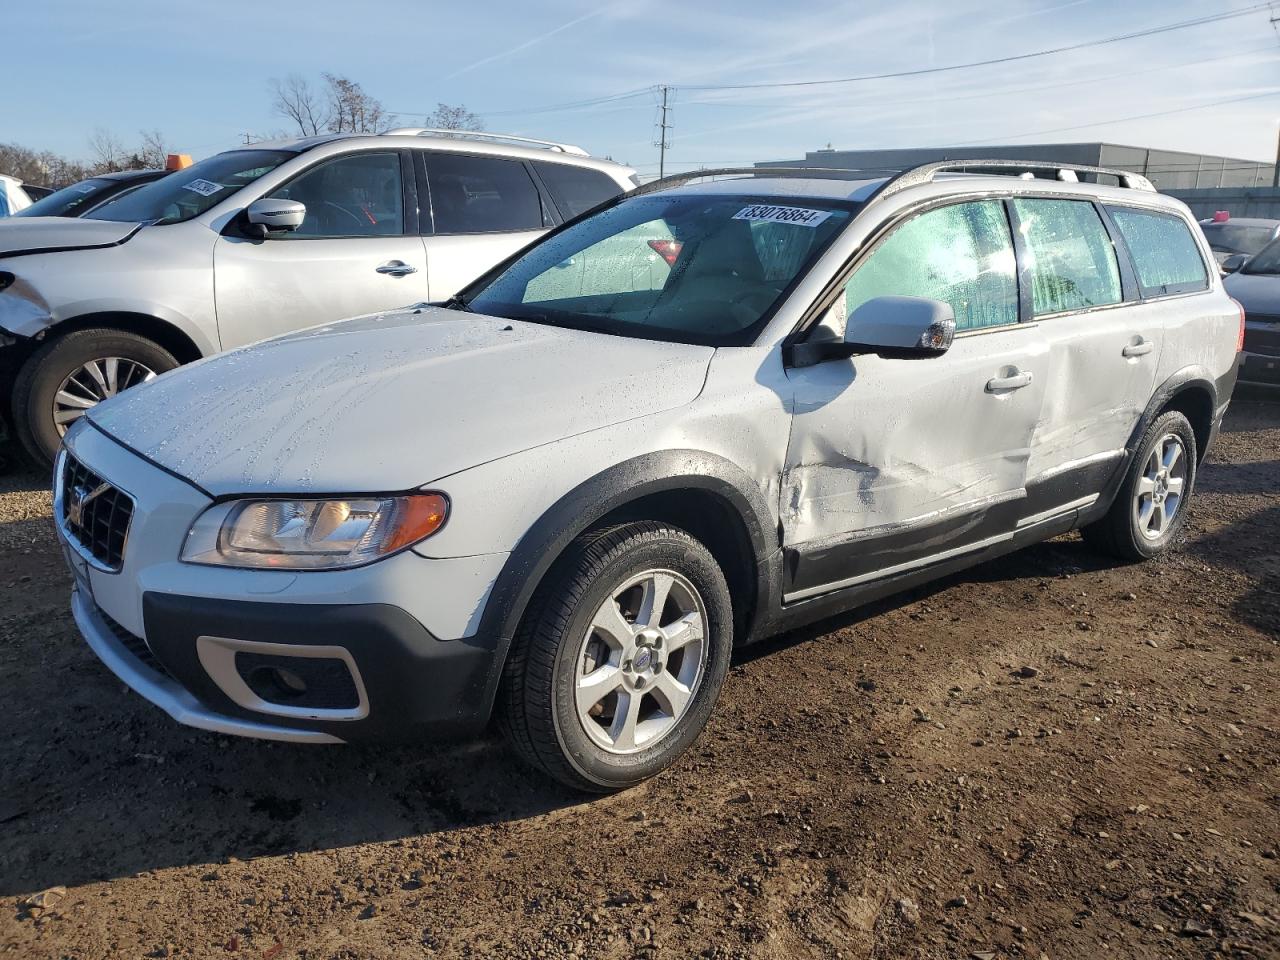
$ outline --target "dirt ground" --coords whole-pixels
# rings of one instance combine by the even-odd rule
[[[457,749],[302,747],[238,740],[187,730],[122,687],[79,640],[67,611],[68,583],[51,535],[49,497],[34,474],[0,478],[0,686],[7,728],[0,746],[0,952],[25,958],[165,957],[330,958],[482,957],[1043,958],[1280,957],[1280,403],[1239,397],[1202,477],[1186,541],[1162,562],[1118,567],[1068,536],[740,655],[710,728],[680,766],[649,784],[615,797],[583,800],[523,770],[496,739]]]

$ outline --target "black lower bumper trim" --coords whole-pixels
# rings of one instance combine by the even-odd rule
[[[479,733],[487,722],[492,699],[488,696],[495,660],[493,647],[474,640],[437,640],[417,620],[398,607],[381,604],[293,604],[204,598],[149,592],[143,596],[144,619],[148,646],[167,671],[206,707],[229,716],[270,722],[274,725],[326,732],[345,741],[422,739],[464,739]],[[199,660],[196,641],[200,635],[261,643],[336,646],[346,648],[357,666],[369,700],[369,715],[359,720],[317,720],[275,715],[244,708],[232,700],[210,677]]]

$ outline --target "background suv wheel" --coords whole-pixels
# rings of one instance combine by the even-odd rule
[[[63,435],[73,422],[96,403],[178,366],[178,362],[171,353],[152,341],[133,333],[103,328],[90,328],[70,333],[45,343],[26,360],[14,383],[13,416],[17,434],[29,456],[37,465],[46,467],[51,464]]]
[[[1172,543],[1184,526],[1197,470],[1197,451],[1194,431],[1185,416],[1177,411],[1169,411],[1156,418],[1144,434],[1115,501],[1105,517],[1081,529],[1084,539],[1092,546],[1125,560],[1143,560],[1160,554]]]
[[[501,724],[514,749],[529,762],[572,788],[602,792],[626,788],[665,769],[695,740],[707,722],[728,669],[732,645],[731,603],[724,575],[705,546],[683,530],[656,522],[638,522],[594,532],[577,540],[555,564],[536,593],[506,662],[501,707]]]

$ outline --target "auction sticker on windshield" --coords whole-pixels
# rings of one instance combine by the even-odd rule
[[[183,185],[183,188],[206,197],[213,195],[223,189],[223,185],[202,179],[197,179]]]
[[[743,208],[732,219],[762,222],[783,223],[815,227],[830,217],[832,212],[814,209],[773,205],[757,204]]]

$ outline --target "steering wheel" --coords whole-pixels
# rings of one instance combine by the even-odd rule
[[[736,300],[727,301],[709,298],[702,298],[672,304],[667,311],[669,317],[674,320],[678,329],[711,333],[732,333],[747,327],[757,319],[758,314]]]

